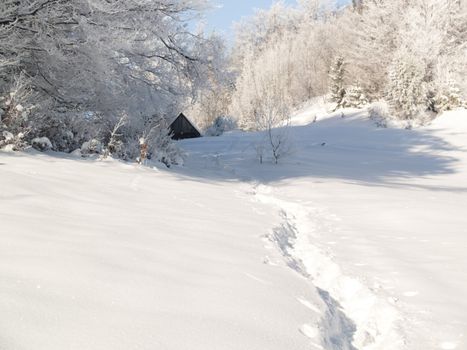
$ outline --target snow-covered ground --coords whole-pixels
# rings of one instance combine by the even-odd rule
[[[236,178],[252,182],[255,199],[276,207],[283,221],[271,235],[291,266],[312,281],[320,293],[333,299],[332,303],[340,305],[351,327],[342,333],[353,339],[353,345],[358,349],[466,349],[467,315],[467,215],[467,112],[463,110],[445,114],[428,127],[410,130],[376,128],[364,112],[352,111],[325,116],[321,110],[312,107],[298,113],[293,122],[292,134],[296,151],[277,166],[255,164],[253,146],[256,135],[251,135],[248,142],[242,134],[232,133],[215,140],[185,141],[185,146],[191,153],[192,167],[206,167],[206,159],[214,159],[218,167],[225,169],[225,180]]]
[[[349,111],[326,116],[320,108],[309,107],[295,117],[290,131],[295,151],[277,165],[256,163],[254,145],[259,135],[252,133],[231,132],[223,136],[181,141],[188,155],[186,167],[168,170],[143,167],[112,161],[97,162],[37,153],[0,153],[0,349],[178,349],[347,349],[370,350],[411,349],[467,349],[467,253],[467,112],[461,111],[447,113],[428,127],[412,130],[376,128],[363,112]]]
[[[204,181],[117,162],[95,162],[67,159],[60,155],[0,153],[0,350],[126,349],[308,349],[309,339],[298,331],[298,327],[317,321],[317,317],[303,304],[305,300],[312,299],[315,292],[307,280],[289,273],[287,268],[276,268],[264,263],[268,258],[277,259],[275,250],[265,248],[262,238],[272,226],[270,218],[274,213],[264,205],[249,203],[239,184]]]

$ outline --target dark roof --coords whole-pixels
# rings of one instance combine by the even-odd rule
[[[202,137],[199,131],[187,117],[181,112],[178,117],[168,126],[172,134],[172,138],[177,140],[181,139]]]

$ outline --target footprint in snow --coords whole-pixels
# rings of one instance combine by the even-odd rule
[[[278,264],[273,262],[268,256],[265,256],[263,259],[263,263],[271,266],[278,266]]]
[[[264,285],[272,285],[272,283],[268,281],[262,279],[256,276],[249,273],[244,272],[244,275],[251,279],[260,283]]]
[[[363,263],[355,263],[354,266],[361,267],[367,266],[367,264]]]
[[[139,185],[141,178],[141,176],[139,175],[135,177],[134,177],[131,183],[130,184],[130,188],[134,191],[139,191]]]
[[[253,206],[252,205],[252,209],[254,213],[261,216],[265,216],[266,214],[266,212],[265,211],[260,209]]]
[[[315,306],[310,302],[304,298],[300,297],[297,297],[296,300],[304,306],[313,311],[319,314],[321,314],[321,311]]]
[[[268,250],[274,250],[276,249],[274,245],[271,243],[271,239],[270,238],[266,236],[262,236],[261,239],[262,240],[264,244],[263,247]]]
[[[319,331],[314,327],[308,324],[303,324],[299,329],[302,334],[311,339],[315,338],[319,335]]]

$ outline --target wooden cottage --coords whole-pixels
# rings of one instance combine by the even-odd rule
[[[198,130],[183,113],[179,113],[181,114],[170,124],[169,128],[171,132],[173,139],[177,140],[191,138],[196,138],[201,137],[201,133]]]

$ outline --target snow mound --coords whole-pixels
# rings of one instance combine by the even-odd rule
[[[431,123],[431,128],[440,128],[449,129],[457,131],[467,131],[467,110],[463,108],[461,108],[454,110],[445,112]],[[467,141],[466,144],[467,147]]]
[[[301,126],[310,124],[327,117],[329,117],[329,112],[334,104],[327,102],[327,96],[320,96],[322,97],[317,97],[311,100],[296,112],[292,114],[291,121],[291,125],[296,126]]]
[[[34,138],[31,142],[32,147],[37,150],[44,152],[44,151],[51,150],[53,146],[52,145],[51,141],[46,137],[41,137],[37,138]]]

